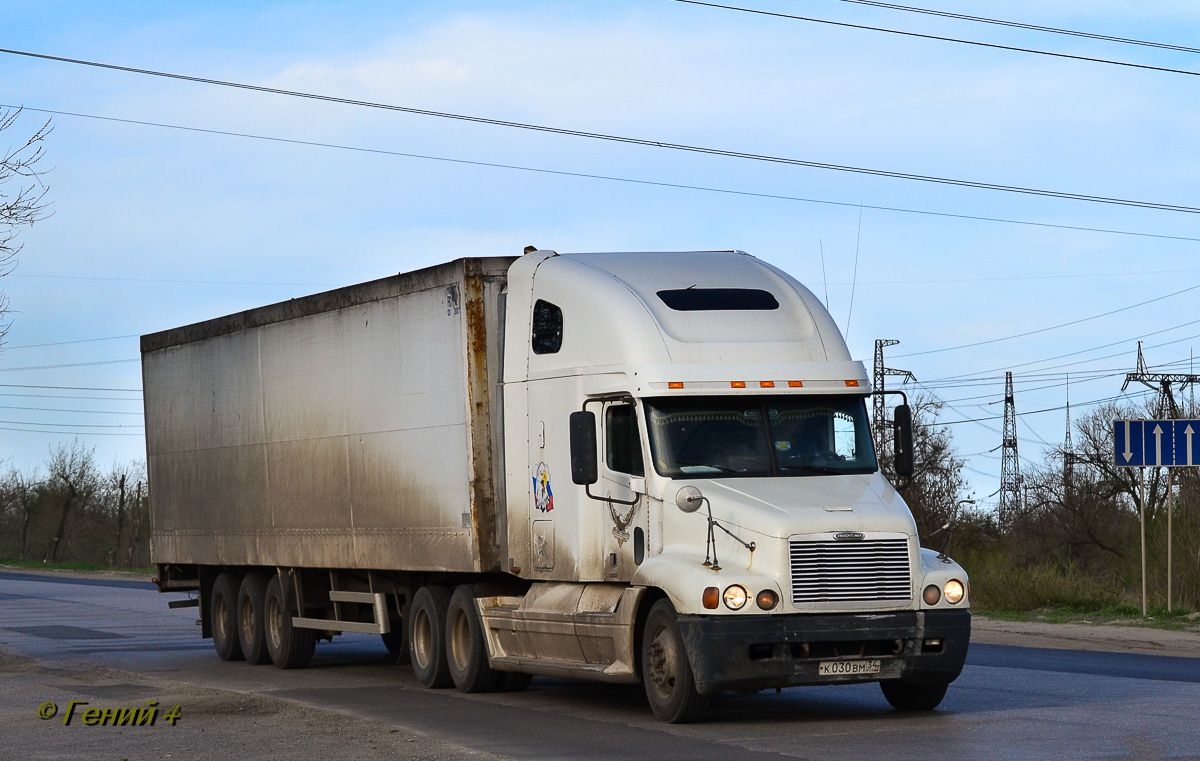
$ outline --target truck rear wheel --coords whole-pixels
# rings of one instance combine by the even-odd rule
[[[690,723],[700,718],[708,704],[708,697],[698,694],[677,621],[675,609],[668,599],[661,599],[653,605],[646,621],[642,643],[642,674],[644,687],[651,709],[657,718],[672,723]]]
[[[446,587],[433,585],[420,588],[413,598],[409,620],[408,638],[412,666],[418,682],[428,688],[445,688],[453,684],[446,656],[446,619],[451,595]]]
[[[246,661],[256,665],[268,664],[271,660],[266,645],[264,618],[265,592],[268,582],[262,573],[249,573],[243,578],[238,595],[238,632],[241,651]]]
[[[213,585],[210,602],[210,613],[211,629],[214,647],[219,657],[225,661],[243,660],[243,656],[238,635],[237,602],[240,580],[234,572],[226,571],[218,575]]]
[[[883,694],[887,701],[898,711],[926,711],[935,709],[943,700],[949,684],[925,685],[899,680],[888,680],[879,682]]]
[[[314,653],[316,641],[316,631],[309,629],[296,628],[292,624],[292,613],[288,609],[280,577],[275,574],[266,585],[263,609],[263,616],[266,648],[272,661],[278,669],[295,669],[307,667],[311,661]]]
[[[469,584],[457,587],[450,600],[447,615],[446,643],[446,656],[451,678],[459,691],[470,693],[495,691],[500,680],[500,673],[490,668],[482,625],[476,608],[474,587]]]

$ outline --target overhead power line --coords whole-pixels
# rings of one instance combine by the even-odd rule
[[[31,366],[11,367],[0,367],[0,372],[6,372],[36,370],[68,368],[88,366],[106,365],[126,363],[139,362],[138,358],[127,359],[59,364]]]
[[[40,385],[0,383],[0,388],[48,389],[57,390],[87,391],[106,392],[127,392],[142,393],[142,389],[138,388],[89,387],[81,387],[54,385]]]
[[[762,162],[977,189],[1173,212],[1199,214],[1200,207],[1051,190],[870,168],[668,142],[664,141],[594,132],[381,103],[160,71],[4,48],[0,48],[0,53],[170,79],[339,104],[357,106],[466,122],[633,145]]]
[[[28,411],[51,412],[88,414],[117,415],[142,416],[141,412],[103,410],[53,408],[32,407],[9,405],[0,405],[0,409],[8,409]]]
[[[32,112],[238,138],[414,159],[559,176],[786,201],[995,223],[1190,242],[1200,242],[1200,237],[1193,237],[1022,220],[829,200],[615,176],[437,156],[315,141],[310,141],[149,121],[5,104],[0,107],[19,108]],[[21,275],[27,277],[90,279],[135,282],[202,283],[245,285],[280,285],[329,287],[329,284],[305,283],[270,283],[113,278],[87,276]],[[984,280],[1041,279],[1037,276],[1015,276],[1006,278],[985,278],[929,280],[918,282],[970,282]],[[1132,273],[1087,273],[1078,275],[1046,276],[1067,278],[1124,275]],[[1170,270],[1135,274],[1158,274],[1197,271],[1193,270]],[[886,281],[890,284],[919,281]]]
[[[948,37],[816,18],[696,0],[674,0],[681,3],[767,16],[898,35],[1008,51],[1032,54],[1111,65],[1193,76],[1200,76],[1200,72],[1073,54]]]
[[[1155,392],[1149,390],[1133,394],[1125,394],[1079,403],[1072,403],[1071,407],[1085,407],[1108,403],[1124,399],[1132,401],[1138,396],[1143,396]],[[948,421],[938,421],[935,425],[954,425],[1002,419],[1004,415],[997,415],[971,419]],[[1021,417],[1049,412],[1065,410],[1067,405],[1056,406],[1016,413],[1017,417]]]
[[[14,345],[7,345],[3,347],[5,351],[9,350],[50,347],[75,344],[99,342],[122,339],[135,338],[139,337],[137,333],[128,335],[115,336],[99,338],[83,339],[36,344]],[[26,275],[26,277],[38,277],[36,276]],[[10,273],[9,277],[15,276]]]
[[[0,424],[11,425],[31,425],[43,427],[68,428],[120,428],[133,429],[142,428],[142,426],[125,425],[115,424],[86,424],[78,423],[62,424],[46,422],[13,421],[5,420],[0,420]]]
[[[991,18],[909,6],[871,0],[838,0],[842,2],[955,19],[1041,32],[1077,37],[1082,38],[1191,53],[1200,53],[1200,48],[1115,36]]]
[[[25,433],[35,433],[55,435],[60,437],[67,434],[75,436],[144,436],[144,433],[135,433],[83,431],[44,430],[33,428],[22,428],[4,427],[0,426],[0,430]]]
[[[118,277],[102,276],[26,274],[20,274],[12,273],[10,277],[40,278],[49,279],[69,279],[95,281],[130,282],[165,284],[241,285],[256,286],[288,286],[311,287],[334,287],[328,283],[229,281],[221,280],[197,280],[175,279]],[[45,113],[58,114],[62,112],[20,107],[30,111],[39,111]],[[4,347],[8,348],[24,348],[22,347]],[[0,105],[2,109],[8,106]],[[74,116],[77,114],[64,114]]]
[[[1137,336],[1092,347],[1008,366],[1012,369],[1049,362],[1112,347],[1168,332],[1200,323],[1200,319],[1184,323]],[[1001,371],[1007,368],[1001,367],[975,372],[935,379],[934,383],[970,380],[988,373]],[[1112,354],[1041,369],[1047,370],[1087,363],[1115,357],[1120,354]],[[1200,335],[1195,335],[1167,342],[1145,348],[1157,348],[1200,337]]]
[[[1199,289],[1200,284],[1142,302],[1088,317],[1017,334],[944,348],[894,355],[898,357],[918,356],[945,352],[991,344],[1042,333],[1079,324],[1126,311]]]

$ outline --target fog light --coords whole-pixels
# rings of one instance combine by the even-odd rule
[[[963,598],[965,594],[965,589],[963,584],[958,580],[951,580],[946,584],[944,589],[947,602],[954,604],[959,603]]]
[[[923,599],[926,604],[932,606],[937,604],[941,598],[941,591],[937,585],[928,585],[923,592]]]
[[[778,603],[778,596],[775,591],[768,589],[760,591],[756,597],[756,603],[761,610],[772,610]]]
[[[720,590],[716,587],[708,587],[703,591],[702,602],[705,609],[715,609],[719,606]]]
[[[739,585],[732,585],[724,591],[723,598],[725,605],[732,610],[738,610],[745,606],[748,600],[748,594],[745,588]]]

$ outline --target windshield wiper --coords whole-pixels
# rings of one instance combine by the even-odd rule
[[[848,470],[826,466],[808,465],[796,465],[794,466],[781,466],[780,470],[792,470],[815,474],[828,474],[835,475],[846,474]]]

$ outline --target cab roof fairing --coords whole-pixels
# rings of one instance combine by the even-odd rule
[[[807,365],[809,379],[860,380],[859,394],[868,392],[863,364],[851,360],[846,344],[829,314],[810,291],[785,273],[742,252],[686,252],[553,255],[549,252],[535,252],[536,260],[517,260],[510,272],[510,299],[519,278],[532,283],[533,294],[509,305],[526,313],[522,316],[527,334],[533,302],[542,298],[563,310],[563,343],[559,353],[529,356],[527,366],[519,367],[512,361],[506,368],[506,381],[553,376],[583,368],[637,368],[659,366],[675,375],[673,382],[689,378],[722,381],[734,365],[756,370],[745,381],[804,379],[782,377],[777,374],[787,366]],[[658,295],[659,290],[682,290],[691,288],[742,288],[769,291],[779,303],[778,309],[679,311],[669,308]],[[509,311],[514,327],[517,315]],[[719,366],[719,377],[711,374]]]

